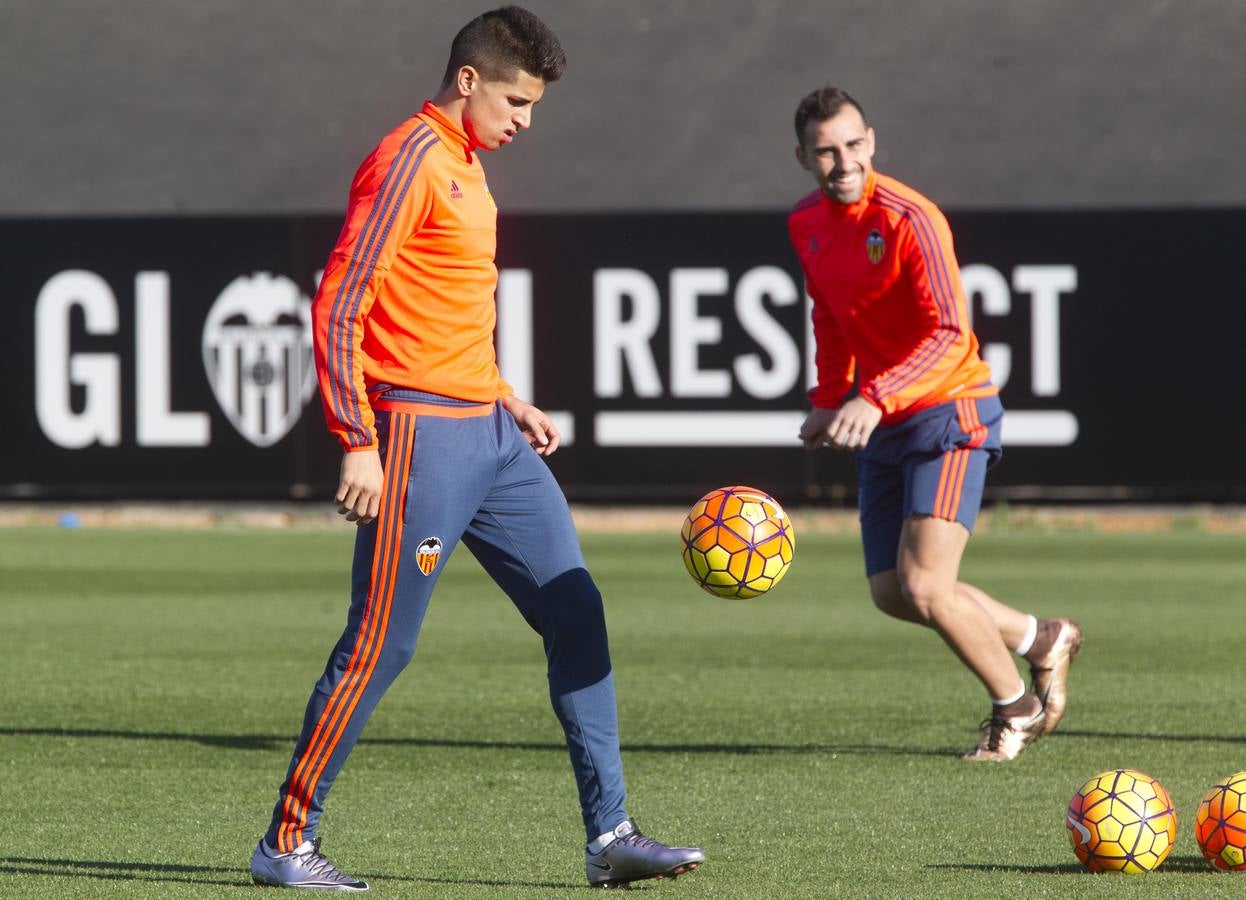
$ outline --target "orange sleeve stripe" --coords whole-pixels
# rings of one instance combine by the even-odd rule
[[[916,381],[941,359],[963,329],[959,313],[959,306],[938,232],[927,211],[910,200],[890,191],[880,184],[876,189],[875,198],[881,207],[900,214],[910,222],[926,265],[932,294],[939,316],[938,336],[929,342],[917,356],[874,387],[873,393],[879,399],[901,391]]]
[[[378,193],[380,198],[372,207],[360,236],[354,246],[348,269],[338,286],[328,323],[328,346],[326,354],[331,400],[335,416],[345,429],[348,444],[353,447],[365,447],[372,443],[371,431],[365,424],[361,408],[362,385],[357,384],[354,377],[355,355],[355,333],[359,308],[373,276],[377,260],[387,240],[395,217],[428,149],[437,142],[437,136],[429,126],[421,122],[407,137],[391,163]]]
[[[338,744],[350,718],[369,682],[384,642],[402,550],[403,508],[413,449],[415,417],[396,412],[393,417],[386,458],[393,465],[387,466],[372,566],[372,580],[359,632],[343,677],[335,687],[312,733],[290,781],[278,837],[278,851],[290,852],[303,842],[307,809],[324,768]]]

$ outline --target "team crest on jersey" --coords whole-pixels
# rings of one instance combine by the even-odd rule
[[[876,265],[882,260],[885,250],[885,242],[881,233],[878,229],[872,229],[867,237],[866,244],[867,255],[871,263]]]
[[[236,278],[222,291],[207,315],[200,345],[206,374],[219,406],[238,432],[255,446],[269,447],[284,437],[299,419],[316,386],[310,322],[310,301],[293,281],[283,276],[261,272]]]
[[[442,550],[443,545],[438,537],[427,537],[418,545],[416,553],[417,563],[422,573],[426,576],[430,575],[438,563]]]
[[[453,178],[450,183],[450,192],[449,196],[453,199],[463,199],[463,193]]]

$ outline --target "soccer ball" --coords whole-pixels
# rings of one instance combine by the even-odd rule
[[[752,598],[761,595],[775,586],[788,570],[794,555],[795,539],[793,525],[778,502],[764,492],[754,488],[736,485],[719,488],[708,493],[695,503],[687,515],[681,531],[682,557],[688,572],[705,591],[720,597]]]
[[[1195,836],[1206,859],[1219,869],[1232,870],[1246,870],[1246,772],[1238,772],[1217,783],[1202,799],[1196,815]]]
[[[1117,871],[1129,874],[1142,874],[1156,869],[1169,854],[1176,836],[1176,816],[1169,794],[1158,781],[1139,771],[1119,768],[1096,775],[1080,787],[1069,803],[1066,821],[1075,855],[1092,872]]]

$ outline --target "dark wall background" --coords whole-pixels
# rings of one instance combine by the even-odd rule
[[[561,36],[571,61],[567,77],[549,91],[530,134],[486,162],[503,211],[782,209],[806,190],[806,176],[792,162],[791,114],[798,98],[822,81],[842,84],[863,102],[879,134],[878,166],[909,181],[948,208],[1120,208],[1246,205],[1246,169],[1240,166],[1246,4],[1238,0],[1005,0],[681,0],[528,0]],[[340,212],[353,168],[383,132],[412,112],[439,82],[451,35],[487,4],[399,0],[11,0],[0,6],[0,117],[7,137],[0,158],[0,215]]]

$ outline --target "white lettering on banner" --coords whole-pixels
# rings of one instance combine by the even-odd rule
[[[733,360],[731,371],[702,367],[699,358],[700,347],[722,344],[723,315],[701,315],[698,306],[701,298],[726,296],[732,287],[725,268],[675,268],[669,274],[670,318],[670,396],[678,398],[723,398],[732,395],[732,373],[741,390],[760,399],[771,399],[789,392],[801,375],[802,363],[798,342],[768,313],[764,301],[767,297],[779,307],[799,302],[800,291],[785,270],[772,266],[759,266],[744,273],[734,289],[734,313],[743,330],[770,356],[770,367],[763,365],[761,353],[742,354]],[[658,285],[648,273],[634,269],[598,269],[594,274],[594,388],[596,398],[621,397],[626,373],[638,398],[657,398],[664,394],[652,343],[660,325],[663,310]],[[625,299],[631,301],[631,313],[625,318]]]
[[[748,271],[739,281],[735,294],[735,309],[737,317],[746,332],[764,349],[771,359],[771,368],[763,368],[760,354],[749,354],[735,358],[734,369],[737,379],[746,392],[760,399],[772,399],[788,393],[794,386],[800,375],[801,363],[800,351],[794,339],[765,309],[763,299],[768,296],[775,305],[786,306],[794,304],[801,298],[796,286],[786,271],[774,266],[761,266]]]
[[[698,315],[698,299],[702,296],[717,296],[726,293],[729,284],[727,272],[720,268],[673,269],[670,277],[671,337],[671,391],[675,397],[726,397],[730,395],[731,381],[727,372],[720,370],[706,370],[699,367],[698,348],[702,345],[716,345],[722,342],[722,322],[718,317]]]
[[[496,299],[497,318],[496,333],[497,360],[501,376],[510,384],[517,397],[537,405],[534,392],[533,291],[532,271],[525,269],[505,269],[499,271]],[[572,446],[575,439],[574,417],[569,412],[543,409],[559,433],[561,446]]]
[[[1059,295],[1075,291],[1077,286],[1077,271],[1071,265],[1047,266],[1018,266],[1013,273],[1013,285],[1016,290],[1031,294],[1031,329],[1033,378],[1032,389],[1036,396],[1057,396],[1060,391],[1059,341]]]
[[[802,409],[754,411],[662,410],[663,399],[750,397],[767,402],[790,395],[799,383],[817,379],[807,295],[783,267],[764,265],[745,270],[734,284],[727,267],[676,267],[666,271],[667,305],[659,285],[663,274],[634,268],[602,268],[593,272],[593,395],[600,399],[621,398],[628,384],[637,404],[633,411],[605,411],[595,414],[596,440],[600,446],[796,446],[792,421],[805,415]],[[134,348],[134,440],[142,447],[197,447],[211,443],[208,412],[172,409],[172,360],[185,358],[184,350],[170,344],[171,279],[166,271],[144,271],[134,277],[134,341],[120,335],[118,298],[106,280],[89,271],[69,270],[54,275],[43,286],[35,302],[36,421],[50,441],[63,448],[118,447],[122,438],[122,354]],[[309,301],[291,279],[266,272],[236,278],[222,291],[204,320],[201,349],[205,372],[220,408],[239,433],[258,447],[270,447],[291,431],[315,390]],[[966,292],[982,316],[1013,316],[1019,296],[1029,295],[1030,391],[1036,399],[1060,396],[1060,302],[1078,289],[1078,273],[1073,265],[1019,265],[1008,276],[990,265],[974,264],[961,269]],[[529,269],[500,269],[497,290],[498,367],[522,399],[541,405],[534,393],[537,340],[533,329],[534,277]],[[1078,438],[1077,418],[1067,410],[1008,410],[1004,423],[1004,441],[1015,446],[1068,446]],[[982,350],[1000,387],[1025,374],[1015,371],[1013,349],[1004,342],[987,342]],[[732,316],[754,346],[726,360],[721,354],[727,316]],[[797,304],[804,298],[803,339],[782,323],[775,310]],[[670,365],[668,386],[658,372],[655,339],[665,323]],[[74,333],[113,340],[113,352],[73,348]],[[575,423],[571,413],[547,410],[568,445],[574,440]],[[704,365],[700,358],[708,348],[720,348],[721,369]]]
[[[724,398],[732,395],[731,375],[741,391],[759,399],[773,399],[789,393],[805,370],[806,386],[816,383],[815,348],[808,314],[805,318],[805,353],[803,361],[796,339],[766,311],[764,296],[777,306],[794,305],[803,295],[807,313],[813,304],[782,268],[763,266],[745,272],[735,289],[734,313],[743,330],[770,356],[771,366],[763,369],[759,353],[736,356],[730,372],[700,367],[699,348],[722,343],[722,318],[698,313],[699,298],[725,295],[731,289],[726,268],[677,268],[670,270],[670,398]],[[657,284],[650,274],[634,269],[604,269],[594,273],[595,393],[600,398],[621,397],[626,372],[639,399],[661,398],[663,389],[654,358],[652,340],[661,325],[662,306]],[[668,412],[648,410],[599,412],[594,418],[597,441],[601,446],[790,446],[794,440],[788,424],[797,411],[764,413],[696,411]],[[967,296],[980,301],[982,314],[1003,317],[1013,313],[1012,292],[1031,294],[1031,391],[1035,397],[1055,397],[1060,393],[1059,298],[1077,289],[1076,267],[1068,265],[1017,265],[1010,281],[991,265],[974,264],[961,269]],[[1016,446],[1068,446],[1076,440],[1079,426],[1072,412],[1009,410],[1003,424],[1004,440]],[[1014,375],[1012,348],[1004,342],[987,342],[982,349],[997,385],[1004,387]],[[632,315],[623,319],[623,298],[632,299]]]
[[[170,408],[169,277],[166,272],[140,272],[136,278],[135,290],[136,366],[136,439],[140,446],[205,446],[209,444],[210,420],[205,412],[173,412]]]
[[[77,449],[96,443],[111,448],[121,443],[121,357],[115,353],[73,353],[70,349],[69,310],[81,307],[88,335],[116,335],[118,331],[117,300],[110,286],[96,273],[70,269],[48,279],[35,302],[36,416],[45,435],[57,445]],[[175,412],[170,409],[170,359],[168,313],[168,274],[163,272],[139,272],[135,280],[135,320],[136,440],[140,446],[206,446],[209,442],[209,418],[203,412]],[[81,412],[73,411],[70,393],[71,385],[84,387],[85,401]]]
[[[649,342],[660,324],[661,310],[658,288],[649,276],[641,270],[608,268],[595,271],[593,282],[594,336],[594,382],[596,396],[608,398],[621,396],[623,389],[623,373],[625,361],[636,395],[640,397],[659,397],[662,392],[662,386]],[[631,300],[632,313],[624,320],[624,298]]]
[[[497,361],[501,375],[511,386],[519,398],[529,400],[533,397],[534,372],[533,363],[532,304],[532,271],[519,269],[499,271],[496,299],[497,318],[496,333]]]
[[[67,270],[49,279],[40,292],[35,304],[36,418],[45,435],[59,446],[74,449],[86,447],[97,442],[104,446],[118,446],[121,434],[120,386],[120,362],[115,355],[107,353],[72,353],[70,346],[70,313],[76,307],[84,314],[86,333],[92,335],[115,335],[118,328],[117,302],[107,283],[95,273],[81,270]],[[72,386],[84,387],[84,403],[81,411],[74,412],[71,394]]]

